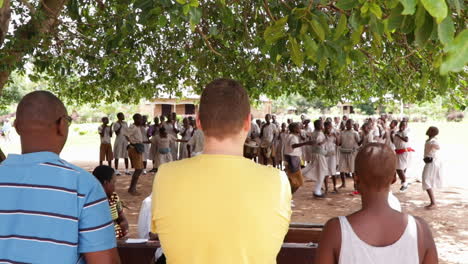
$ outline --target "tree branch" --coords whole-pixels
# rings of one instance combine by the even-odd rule
[[[287,2],[283,0],[279,1],[290,10],[294,9],[287,3],[285,3]]]
[[[272,14],[269,8],[267,0],[263,0],[263,5],[267,13],[271,20],[272,19],[274,21],[276,21],[275,17]]]
[[[212,46],[207,37],[203,32],[200,27],[197,26],[196,28],[197,32],[201,35],[204,41],[210,50],[217,55],[223,57],[223,55],[216,51]]]
[[[26,0],[20,0],[21,4],[22,3],[30,10],[31,14],[34,14],[36,11],[35,7],[30,3]]]

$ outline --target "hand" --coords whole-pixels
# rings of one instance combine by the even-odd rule
[[[129,225],[127,220],[126,219],[122,221],[121,221],[119,225],[121,228],[124,235],[125,237],[128,234],[129,230]]]

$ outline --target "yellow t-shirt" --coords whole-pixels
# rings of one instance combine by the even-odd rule
[[[288,179],[276,169],[256,164],[250,160],[236,156],[214,155],[201,155],[196,157],[162,165],[157,174],[153,187],[152,232],[158,233],[168,264],[244,264],[248,263],[269,264],[276,263],[276,258],[289,227],[291,212],[291,191]]]

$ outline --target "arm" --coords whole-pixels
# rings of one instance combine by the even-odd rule
[[[111,249],[102,251],[85,253],[84,254],[86,261],[87,264],[120,264],[120,260],[117,249],[115,248]]]
[[[292,147],[293,149],[308,145],[314,145],[314,142],[312,141],[308,141],[306,142],[295,144],[293,144]]]
[[[405,142],[408,142],[409,138],[407,136],[405,137],[400,136],[402,135],[396,134],[397,138],[398,137]]]
[[[418,246],[420,258],[422,264],[438,264],[438,255],[436,246],[430,229],[427,223],[421,218],[415,217],[416,222],[418,231]]]
[[[129,230],[129,224],[124,212],[123,213],[123,209],[119,214],[119,219],[118,219],[120,227],[121,227],[124,233],[124,235],[127,235]]]
[[[120,124],[119,128],[115,130],[115,132],[117,136],[120,135],[121,129],[122,129],[122,125]]]
[[[341,232],[339,220],[337,218],[333,218],[327,222],[322,232],[320,241],[315,262],[317,264],[337,264],[339,259],[339,255],[341,242]]]
[[[109,130],[109,136],[112,137],[113,133],[113,123],[112,123]]]
[[[98,128],[98,132],[100,136],[100,137],[104,137],[104,135],[105,127],[100,127]]]

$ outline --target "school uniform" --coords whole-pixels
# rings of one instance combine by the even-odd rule
[[[128,142],[126,138],[125,137],[125,133],[128,127],[127,123],[124,121],[120,122],[118,122],[113,125],[113,129],[116,134],[116,138],[114,144],[113,154],[115,159],[119,159],[123,158],[124,159],[128,158],[128,154],[127,150]],[[120,129],[119,135],[115,132],[119,130]]]
[[[395,153],[396,151],[397,157],[397,170],[404,170],[402,171],[407,170],[410,159],[410,152],[414,152],[414,151],[410,146],[409,142],[406,142],[396,135],[400,135],[402,137],[407,137],[407,133],[406,131],[400,132],[402,131],[398,131],[394,137]]]
[[[304,161],[312,161],[313,157],[312,158],[313,152],[313,146],[308,145],[304,147],[303,155]],[[314,132],[314,130],[309,124],[304,130],[305,136],[307,137],[306,141],[310,140],[313,132]]]
[[[193,131],[192,136],[187,144],[191,147],[191,156],[194,157],[199,155],[203,153],[204,147],[204,133],[199,129],[195,129],[195,131]]]
[[[114,159],[112,150],[111,139],[111,129],[109,125],[105,127],[101,125],[98,129],[99,134],[103,134],[104,135],[100,137],[101,144],[100,145],[100,161],[111,161]]]
[[[286,132],[280,132],[277,139],[276,150],[276,157],[275,155],[276,164],[280,164],[283,161],[284,157],[284,150],[287,138],[288,138],[288,133]]]
[[[134,124],[128,127],[125,134],[129,139],[128,154],[133,168],[137,170],[140,169],[144,169],[143,160],[144,145],[142,144],[143,140],[143,138],[140,127],[139,127]]]
[[[188,128],[182,128],[182,130],[180,134],[182,136],[182,140],[186,141],[190,140],[193,131],[193,127],[192,126],[188,126]],[[179,145],[179,151],[180,159],[184,159],[189,157],[188,156],[187,143],[183,142],[182,141]],[[183,137],[182,135],[185,133],[185,134]]]
[[[150,144],[148,143],[144,143],[143,161],[148,161],[146,160],[150,159]],[[148,127],[144,126],[141,126],[140,129],[141,129],[141,133],[143,138],[143,142],[145,142],[149,141],[148,132]]]
[[[391,148],[393,150],[395,150],[395,146],[391,139],[391,135],[395,130],[396,129],[392,129],[388,127],[387,129],[386,127],[386,130],[384,138],[384,144],[385,144]]]
[[[177,134],[175,130],[177,129],[177,122],[173,123],[168,123],[167,121],[163,123],[163,126],[166,130],[167,134],[170,134],[177,138]],[[173,160],[177,160],[178,158],[178,149],[177,142],[173,141],[175,142],[171,142],[170,147]]]
[[[361,148],[362,148],[366,145],[370,143],[376,142],[375,139],[374,134],[370,132],[370,133],[366,135],[364,132],[362,136],[362,141]]]
[[[171,162],[174,160],[171,152],[171,148],[170,147],[171,143],[176,141],[176,139],[173,135],[169,134],[168,133],[166,137],[162,137],[158,134],[151,138],[152,143],[156,146],[157,146],[157,152],[158,152],[157,156],[152,158],[155,160],[154,167],[157,168],[163,164]]]
[[[316,181],[316,186],[314,192],[317,195],[321,195],[321,189],[323,182],[325,178],[328,174],[328,167],[325,150],[323,145],[313,145],[311,153],[311,162],[302,170],[302,174],[303,174],[305,178],[310,179]],[[311,141],[318,143],[326,140],[324,133],[321,131],[314,131],[311,136]]]
[[[348,130],[342,131],[340,137],[341,141],[340,152],[339,171],[342,173],[354,173],[355,169],[355,160],[356,152],[358,148],[358,143],[360,139],[359,133],[351,129],[352,130]]]
[[[284,162],[286,166],[286,170],[285,170],[289,180],[292,189],[296,189],[303,185],[304,181],[303,176],[301,171],[301,167],[302,147],[294,148],[291,147],[295,144],[299,144],[301,140],[299,136],[295,134],[289,134],[286,138],[284,150]]]
[[[328,172],[327,176],[332,176],[336,174],[337,165],[336,150],[336,137],[334,136],[330,136],[326,135],[326,143],[324,144],[324,148],[326,153],[326,157],[327,163]]]
[[[261,138],[260,148],[263,155],[261,155],[262,159],[265,158],[268,160],[272,157],[273,144],[275,129],[276,126],[274,124],[270,123],[271,124],[266,124],[262,127],[261,132],[262,135]]]
[[[422,175],[422,187],[424,191],[429,189],[442,188],[443,186],[443,166],[440,158],[439,157],[439,150],[433,147],[440,147],[437,139],[433,138],[426,141],[425,145],[424,154],[424,158],[426,159],[425,164]]]

